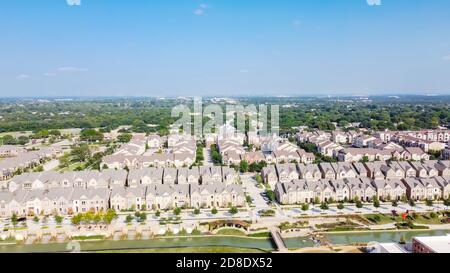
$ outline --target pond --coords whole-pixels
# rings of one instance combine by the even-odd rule
[[[260,249],[268,251],[274,250],[274,245],[272,239],[258,239],[222,236],[204,236],[202,237],[165,238],[160,238],[148,240],[134,240],[114,241],[110,240],[98,241],[80,242],[80,247],[81,251],[121,250],[143,249],[160,248],[196,247],[219,246],[225,246],[241,248],[249,248]],[[62,244],[55,243],[53,244],[44,244],[26,245],[22,244],[6,245],[0,245],[0,253],[38,253],[61,252],[68,252],[66,243]]]
[[[169,248],[196,247],[223,246],[241,248],[259,249],[267,251],[273,251],[276,247],[271,239],[261,239],[227,236],[201,236],[197,237],[161,238],[146,240],[131,240],[115,241],[111,240],[80,242],[80,247],[81,251],[135,250],[140,249]],[[441,236],[450,233],[450,230],[426,230],[424,231],[392,231],[370,232],[355,232],[329,233],[325,235],[332,244],[341,244],[366,243],[374,241],[386,243],[387,242],[399,242],[402,237],[407,241],[411,241],[412,237],[419,236]],[[20,244],[0,245],[0,253],[40,253],[69,252],[67,244],[51,243],[53,244],[42,244],[28,245]],[[311,239],[304,237],[284,239],[286,246],[291,249],[295,249],[315,246]]]
[[[341,244],[362,243],[366,243],[376,241],[376,242],[385,243],[395,242],[398,243],[403,237],[406,242],[411,241],[413,237],[420,236],[440,236],[445,235],[450,233],[450,230],[426,230],[422,231],[393,231],[371,232],[345,233],[330,233],[325,235],[332,244]]]

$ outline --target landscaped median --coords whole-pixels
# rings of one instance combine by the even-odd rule
[[[77,241],[93,241],[104,240],[107,238],[103,235],[89,235],[87,236],[74,236],[73,235],[72,240]]]
[[[435,212],[421,213],[411,212],[400,215],[396,213],[388,214],[372,214],[362,215],[361,218],[368,221],[371,225],[382,225],[393,224],[398,229],[429,229],[428,225],[441,225],[445,223],[449,216],[450,212]]]

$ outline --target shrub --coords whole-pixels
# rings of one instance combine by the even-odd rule
[[[380,222],[381,221],[381,217],[379,215],[375,215],[373,218],[376,222]]]

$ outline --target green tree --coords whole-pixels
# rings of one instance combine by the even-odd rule
[[[43,172],[44,171],[44,167],[41,165],[40,165],[36,167],[34,171],[35,172]]]
[[[11,218],[11,223],[12,223],[14,227],[16,227],[18,223],[18,218],[17,214],[13,213],[12,217]]]
[[[219,212],[218,211],[215,207],[213,209],[212,207],[211,214],[215,215]]]
[[[133,220],[135,218],[131,215],[127,215],[125,220],[127,224],[130,224]]]
[[[380,206],[380,202],[378,198],[379,197],[374,197],[373,201],[373,205],[375,208],[379,208]]]
[[[71,220],[72,224],[76,226],[80,225],[83,217],[81,214],[76,214],[78,215],[74,215]]]
[[[363,203],[359,200],[358,199],[355,203],[357,209],[360,210],[362,207],[363,209]]]
[[[108,223],[108,225],[112,223],[112,221],[118,217],[115,211],[111,209],[109,209],[103,216],[103,220],[107,225]]]
[[[155,214],[156,217],[160,217],[161,213],[158,209]]]
[[[308,211],[309,209],[309,204],[305,203],[304,204],[303,203],[301,207],[302,211]]]
[[[261,175],[259,174],[258,173],[255,177],[255,181],[256,180],[258,184],[262,184],[263,183],[263,179]]]
[[[70,155],[69,153],[65,153],[64,155],[59,158],[59,168],[65,168],[69,166],[70,162]]]
[[[415,201],[411,198],[409,201],[409,205],[412,207],[415,207]]]
[[[233,215],[237,214],[238,213],[238,209],[235,207],[231,207],[228,212]]]
[[[249,165],[247,161],[245,160],[244,160],[240,162],[240,164],[239,168],[241,173],[245,173],[249,171]]]
[[[275,193],[271,190],[267,189],[266,191],[267,197],[268,197],[270,201],[274,202],[276,198]]]
[[[102,220],[103,219],[101,214],[99,213],[98,213],[94,215],[93,220],[94,224],[97,224],[101,222]]]
[[[325,202],[323,202],[320,207],[321,210],[328,210],[329,208],[328,204]]]
[[[178,207],[174,209],[173,212],[176,216],[179,216],[181,214],[181,210],[182,211],[180,207]]]
[[[407,203],[408,201],[408,200],[405,194],[402,194],[401,198],[401,202],[403,203]]]
[[[29,141],[29,137],[27,136],[19,136],[18,139],[17,143],[20,145],[24,145],[28,143]]]
[[[80,132],[80,139],[84,141],[94,142],[103,140],[103,134],[94,129],[85,129]]]
[[[40,220],[38,216],[36,216],[38,215],[34,216],[33,220],[35,223],[39,223]]]
[[[0,144],[7,145],[15,145],[17,144],[17,140],[11,135],[4,135],[1,139]]]
[[[200,213],[200,209],[199,210],[198,208],[194,209],[194,213],[193,211],[194,215],[199,215]]]
[[[343,210],[345,208],[343,203],[341,201],[337,206],[337,207],[339,210]]]
[[[87,160],[91,155],[91,153],[88,145],[86,144],[81,144],[81,145],[73,147],[71,154],[73,157],[74,161],[79,162],[86,162]]]
[[[432,207],[434,204],[433,205],[433,200],[429,199],[426,200],[426,204],[428,207]]]
[[[54,219],[57,224],[57,225],[61,225],[62,221],[63,222],[64,219],[65,218],[59,215],[55,215],[54,218]]]
[[[139,222],[145,222],[147,219],[147,214],[144,212],[137,212],[138,223]]]
[[[314,200],[314,204],[316,205],[320,204],[320,198],[319,197],[315,197]]]
[[[392,206],[394,207],[398,207],[398,203],[395,199],[393,202],[392,200]]]
[[[117,138],[118,141],[122,143],[127,143],[131,141],[132,137],[132,135],[128,133],[123,133],[125,134],[120,134]]]
[[[95,214],[94,216],[94,213],[92,211],[88,211],[90,212],[87,212],[83,214],[82,215],[82,220],[85,224],[89,224],[93,222]]]
[[[54,136],[59,137],[61,136],[61,132],[58,130],[51,130],[49,131],[49,135],[50,135]]]
[[[447,210],[450,205],[450,198],[446,198],[448,199],[444,199],[444,204],[447,208]]]

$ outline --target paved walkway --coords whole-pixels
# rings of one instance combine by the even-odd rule
[[[288,250],[281,236],[280,232],[278,228],[273,227],[270,231],[271,233],[271,235],[276,245],[278,251],[281,252],[287,252]]]
[[[59,163],[59,160],[58,159],[54,159],[44,164],[43,167],[44,171],[50,171],[58,167]]]

